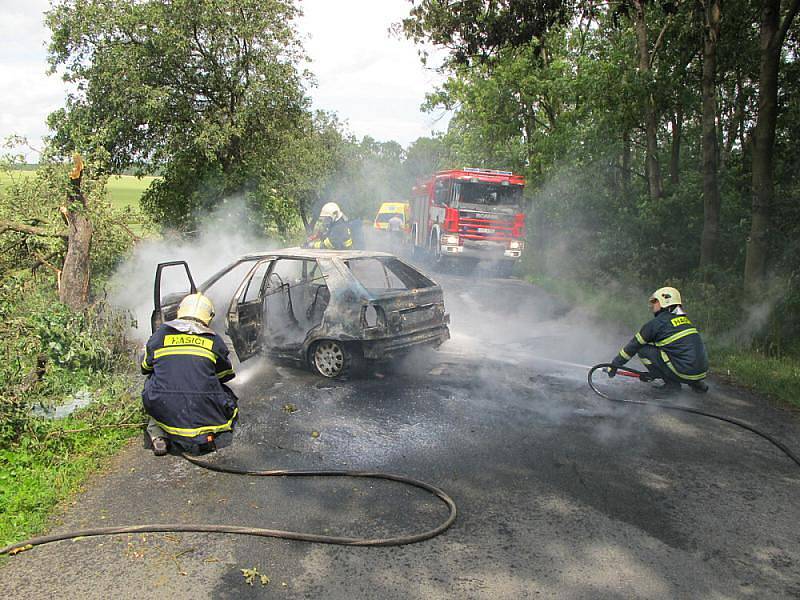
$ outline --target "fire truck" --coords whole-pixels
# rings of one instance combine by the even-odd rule
[[[525,221],[523,191],[525,183],[524,177],[507,171],[473,168],[440,171],[413,188],[413,199],[411,203],[410,235],[416,254],[427,253],[436,266],[442,266],[451,259],[498,262],[500,272],[509,272],[524,250]]]

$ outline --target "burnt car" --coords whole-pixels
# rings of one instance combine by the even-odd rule
[[[449,338],[449,316],[445,311],[442,288],[427,276],[394,255],[380,252],[319,250],[292,248],[278,251],[243,256],[199,285],[195,285],[188,263],[181,261],[159,264],[156,273],[151,327],[154,331],[161,323],[175,318],[179,302],[186,293],[199,291],[211,297],[217,307],[227,306],[224,320],[216,319],[215,327],[223,326],[240,361],[245,361],[258,353],[303,364],[326,378],[345,376],[357,359],[380,360],[394,357],[420,346],[437,347]],[[179,292],[162,296],[162,278],[168,269],[175,275],[176,268],[183,282]]]

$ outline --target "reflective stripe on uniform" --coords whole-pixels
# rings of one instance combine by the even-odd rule
[[[642,364],[647,365],[651,365],[653,364],[652,361],[646,358],[640,358]]]
[[[176,346],[166,348],[162,348],[155,350],[154,355],[156,359],[167,356],[182,355],[198,356],[209,359],[214,363],[216,363],[217,357],[213,352],[199,347]]]
[[[147,363],[147,359],[145,355],[142,361],[141,365],[142,369],[152,371],[153,367]]]
[[[646,344],[646,342],[643,337],[638,331],[635,335],[635,339],[641,344]]]
[[[631,358],[631,356],[625,352],[624,348],[619,351],[619,355],[626,360],[630,360]]]
[[[324,247],[327,249],[333,249],[334,247],[333,243],[331,242],[329,238],[325,238],[323,242]]]
[[[698,381],[703,379],[707,377],[707,372],[695,375],[688,375],[678,372],[671,362],[668,355],[662,350],[660,353],[662,359],[671,371],[677,376],[682,379],[690,381]]]
[[[698,334],[697,328],[690,328],[672,335],[662,340],[655,343],[656,346],[661,347],[668,345],[686,336],[694,334]]]
[[[192,429],[186,428],[171,427],[157,420],[153,419],[164,431],[170,434],[183,437],[192,438],[202,434],[213,433],[232,430],[232,424],[238,413],[238,408],[235,408],[232,417],[226,422],[222,424],[205,426]]]
[[[216,375],[219,379],[228,375],[233,375],[234,373],[233,369],[232,368],[217,373]]]
[[[352,247],[353,243],[352,239],[348,238],[344,243],[344,247],[347,248],[348,248]]]

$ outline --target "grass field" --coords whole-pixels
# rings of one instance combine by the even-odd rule
[[[156,177],[148,176],[140,178],[128,175],[121,176],[112,176],[108,181],[107,187],[108,197],[113,207],[118,209],[128,207],[139,208],[139,199],[145,190]],[[0,191],[9,184],[11,178],[24,177],[30,177],[35,174],[35,170],[16,170],[12,173],[4,172],[0,172]]]
[[[122,176],[113,176],[109,179],[107,187],[108,191],[108,196],[114,208],[124,208],[128,206],[135,208],[139,208],[139,199],[150,183],[157,178],[150,176],[139,178],[127,175]]]

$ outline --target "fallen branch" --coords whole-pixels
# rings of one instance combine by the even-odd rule
[[[125,230],[126,233],[135,241],[141,241],[142,237],[133,232],[127,224],[121,221],[111,219],[113,220],[109,221],[113,224],[118,226]]]
[[[52,232],[40,227],[38,227],[6,221],[0,221],[0,234],[4,233],[7,231],[13,231],[41,237],[53,237],[67,239],[69,236],[67,232]]]
[[[39,253],[33,252],[34,256],[38,261],[31,267],[31,271],[34,272],[40,267],[44,265],[53,270],[56,274],[57,278],[60,278],[61,274],[61,270],[49,262],[53,258],[59,254],[59,252],[55,252],[51,254],[46,257],[42,257]]]

